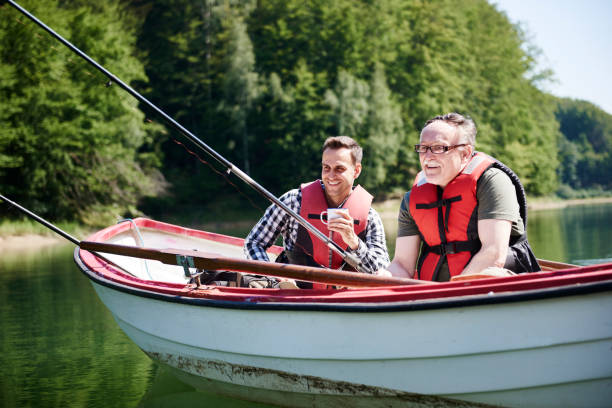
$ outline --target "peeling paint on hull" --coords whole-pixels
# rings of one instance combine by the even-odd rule
[[[200,390],[252,401],[290,407],[338,407],[365,408],[400,407],[423,408],[442,407],[446,408],[493,407],[489,405],[413,393],[340,381],[335,381],[313,376],[298,375],[281,371],[227,363],[222,361],[204,360],[163,353],[144,351],[149,357],[169,368],[174,375],[186,383]]]

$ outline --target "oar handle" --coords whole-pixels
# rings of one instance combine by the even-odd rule
[[[412,279],[373,275],[361,273],[289,264],[284,264],[225,257],[204,252],[190,250],[145,248],[89,241],[81,241],[80,248],[86,250],[160,261],[165,264],[182,266],[185,259],[196,268],[211,270],[226,270],[305,281],[352,287],[369,287],[424,284],[431,283]]]
[[[556,270],[574,268],[579,267],[576,265],[553,261],[546,260],[542,259],[537,259],[538,263],[542,269],[543,271]]]

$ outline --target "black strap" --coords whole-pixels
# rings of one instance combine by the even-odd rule
[[[473,254],[477,252],[481,247],[481,243],[479,239],[475,239],[466,241],[456,241],[448,243],[443,243],[439,245],[429,246],[421,235],[422,243],[421,254],[420,254],[417,267],[418,279],[421,279],[420,272],[425,259],[429,253],[433,253],[439,255],[439,258],[432,275],[432,281],[437,281],[441,267],[447,259],[447,254],[453,254],[466,251],[469,251]]]
[[[481,248],[481,242],[477,239],[472,240],[462,241],[455,241],[432,246],[428,246],[428,250],[438,255],[444,256],[447,254],[455,254],[460,252],[471,251],[475,251]]]
[[[429,209],[441,207],[445,206],[449,206],[453,202],[459,201],[461,200],[461,196],[454,196],[454,197],[442,199],[435,201],[431,203],[417,203],[416,206],[417,209]]]
[[[421,203],[416,204],[416,209],[428,209],[446,207],[445,215],[444,220],[444,230],[448,232],[448,225],[450,213],[451,205],[454,202],[461,201],[461,196],[456,196],[452,197],[438,200],[431,203]]]

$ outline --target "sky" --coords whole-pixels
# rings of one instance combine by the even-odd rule
[[[556,82],[547,84],[541,89],[556,96],[586,100],[598,106],[612,115],[612,0],[489,0],[491,4],[496,5],[498,10],[505,12],[512,23],[520,23],[531,42],[543,52],[539,59],[539,67],[552,69]]]

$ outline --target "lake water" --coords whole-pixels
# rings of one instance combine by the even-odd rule
[[[600,204],[596,205],[589,205],[573,206],[561,209],[531,212],[528,216],[528,238],[538,258],[566,262],[581,265],[585,265],[597,263],[612,262],[612,204]]]
[[[122,333],[108,311],[99,300],[87,278],[79,272],[72,260],[73,245],[57,245],[30,252],[8,253],[0,251],[0,407],[263,407],[267,406],[194,391],[156,365]],[[581,264],[612,262],[612,203],[529,213],[529,238],[538,258]],[[393,244],[393,236],[388,240]]]

